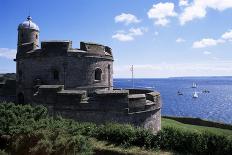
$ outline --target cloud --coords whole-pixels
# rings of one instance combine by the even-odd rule
[[[159,34],[158,30],[157,32],[156,30],[154,33],[155,36],[158,36]]]
[[[176,39],[177,44],[178,43],[181,43],[187,41],[184,39],[179,37],[179,38]]]
[[[9,59],[14,59],[16,55],[16,49],[2,48],[0,48],[0,57],[3,57]]]
[[[203,48],[213,46],[215,46],[221,43],[224,43],[225,41],[221,39],[217,39],[217,40],[210,38],[205,38],[199,41],[194,42],[192,47],[195,48]]]
[[[140,64],[134,65],[134,77],[137,78],[153,78],[168,77],[172,77],[193,76],[225,76],[232,75],[232,70],[231,65],[232,67],[232,61],[221,61],[218,59],[213,60],[213,58],[211,61],[196,63],[197,62],[191,63],[167,63],[147,64],[142,65]],[[114,73],[116,74],[114,74],[116,78],[130,78],[131,76],[130,65],[119,65],[115,64]]]
[[[152,8],[148,11],[147,15],[149,16],[147,17],[154,20],[154,24],[156,25],[165,26],[170,22],[168,18],[168,17],[172,17],[177,16],[177,14],[174,9],[174,3],[166,2],[167,3],[162,3],[154,4]]]
[[[124,25],[128,25],[134,23],[138,23],[142,20],[140,20],[135,16],[136,15],[123,13],[115,17],[115,22],[117,23],[121,23],[119,22],[126,24]]]
[[[133,39],[135,38],[127,34],[119,33],[117,33],[113,35],[112,38],[115,39],[116,39],[123,42],[135,40]]]
[[[132,36],[136,36],[143,35],[143,33],[142,29],[138,28],[133,28],[129,29],[130,34],[129,32],[129,34]]]
[[[204,51],[203,54],[206,55],[210,55],[212,53],[208,51]]]
[[[188,0],[179,0],[179,6],[188,6],[189,4],[188,5]]]
[[[144,33],[148,31],[147,28],[146,28],[140,27],[142,28],[130,28],[128,32],[122,31],[122,30],[117,32],[117,33],[112,36],[113,39],[116,39],[123,42],[132,41],[134,40],[136,36],[140,36],[144,34]]]
[[[179,18],[181,25],[183,25],[188,22],[194,19],[199,18],[204,18],[206,16],[208,8],[216,10],[221,11],[225,10],[229,8],[232,8],[232,1],[230,0],[193,0],[193,1],[190,5],[185,8],[183,12],[179,17]]]
[[[226,40],[232,41],[232,30],[228,30],[230,31],[224,33],[221,37]]]

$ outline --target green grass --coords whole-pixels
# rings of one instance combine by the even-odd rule
[[[180,129],[192,131],[205,132],[210,132],[216,134],[228,136],[232,136],[232,130],[216,128],[214,127],[210,127],[194,125],[187,124],[181,123],[177,121],[171,119],[163,118],[162,119],[162,128],[165,127],[171,127],[169,126],[174,127]]]
[[[183,155],[180,153],[176,153],[171,151],[157,150],[147,149],[139,147],[134,146],[128,147],[126,148],[119,145],[116,145],[112,143],[105,141],[101,141],[94,139],[96,138],[91,138],[90,141],[93,145],[94,147],[94,151],[95,153],[104,154],[111,153],[115,155]]]

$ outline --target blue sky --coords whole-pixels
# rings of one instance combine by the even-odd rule
[[[131,77],[130,66],[134,64],[135,77],[146,78],[151,78],[181,76],[232,76],[232,0],[129,0],[42,0],[38,1],[26,0],[0,0],[0,72],[15,72],[15,64],[13,60],[16,52],[17,42],[17,26],[26,19],[29,13],[40,29],[40,40],[49,40],[53,39],[60,40],[67,39],[73,41],[73,47],[78,48],[80,41],[91,41],[107,45],[112,47],[115,61],[114,64],[114,77]]]

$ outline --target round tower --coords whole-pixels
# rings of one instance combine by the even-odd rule
[[[22,22],[18,27],[18,52],[27,52],[29,50],[33,50],[39,47],[39,28],[36,24],[32,22],[32,20],[31,16],[28,16],[26,21]]]

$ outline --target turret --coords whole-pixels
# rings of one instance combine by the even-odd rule
[[[18,27],[18,45],[17,51],[20,55],[28,51],[33,50],[39,47],[39,28],[36,24],[32,22],[32,18],[29,16],[28,16],[26,21],[22,22]]]

